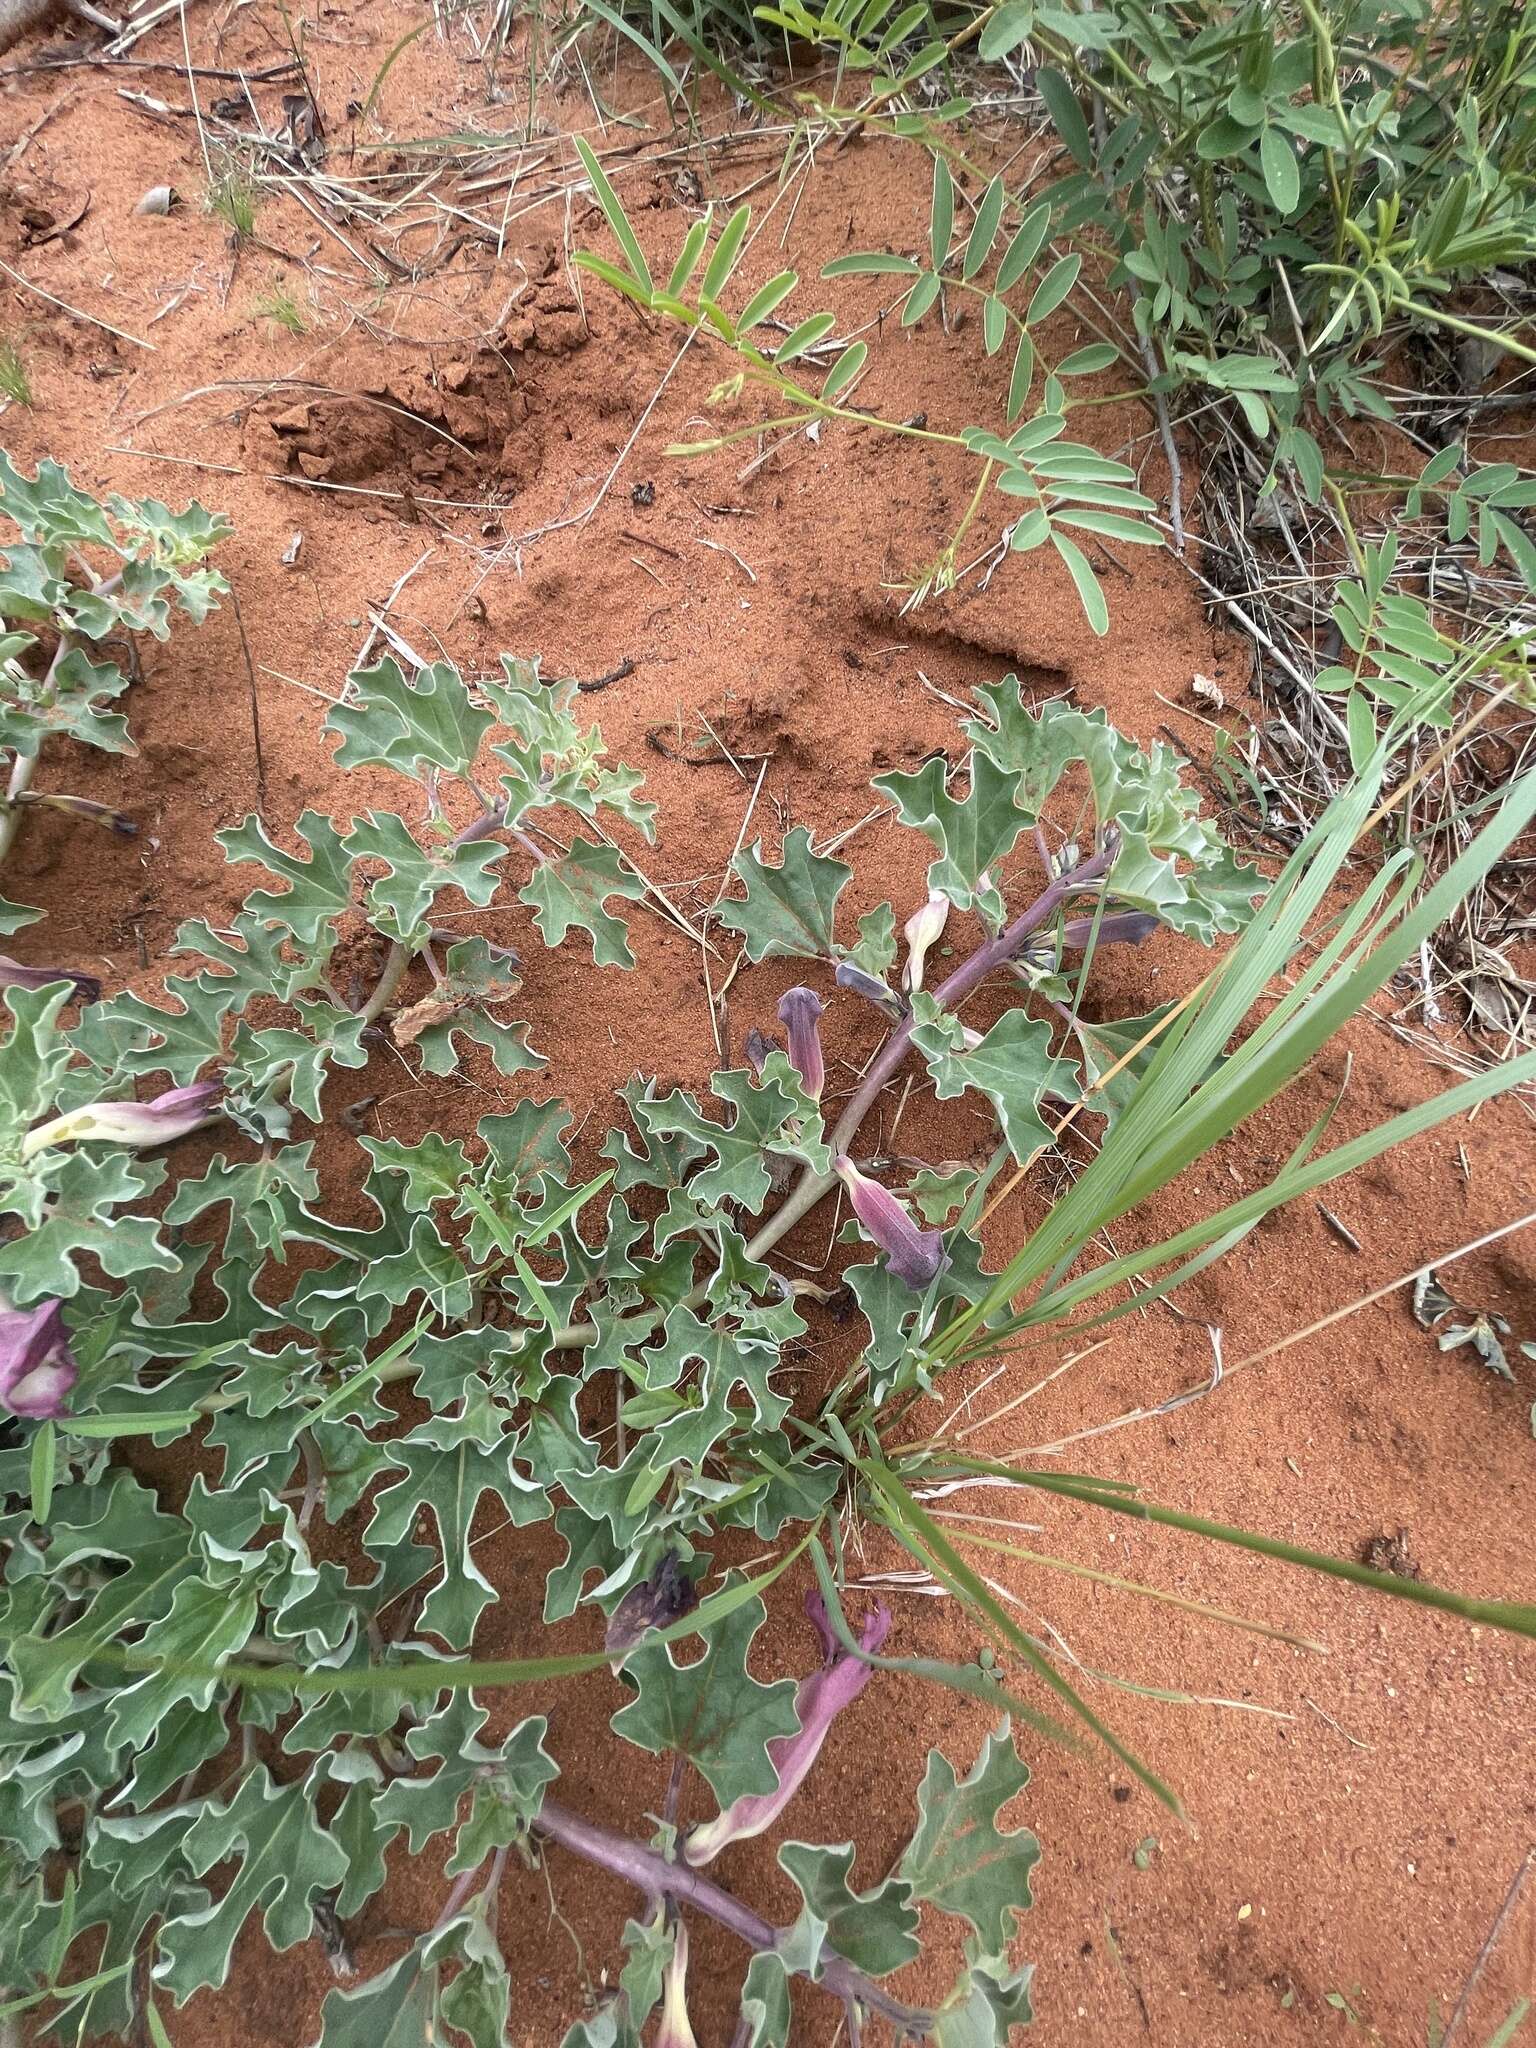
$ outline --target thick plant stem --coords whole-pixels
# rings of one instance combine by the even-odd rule
[[[400,942],[393,941],[376,985],[359,1013],[367,1024],[374,1022],[391,1003],[414,956],[412,950]]]
[[[646,1846],[580,1818],[547,1797],[533,1823],[534,1833],[627,1880],[654,1900],[664,1898],[691,1906],[725,1927],[756,1952],[778,1953],[782,1932],[712,1881],[684,1865],[670,1862]],[[825,1952],[817,1985],[846,2002],[850,2000],[888,2021],[902,2035],[922,2039],[931,2033],[936,2016],[930,2011],[904,2004],[833,1952]]]

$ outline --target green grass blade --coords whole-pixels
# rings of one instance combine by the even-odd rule
[[[1019,1317],[1019,1328],[1061,1317],[1106,1289],[1195,1251],[1229,1231],[1248,1228],[1276,1208],[1368,1163],[1385,1151],[1490,1098],[1536,1078],[1536,1052],[1531,1052],[1473,1077],[1392,1118],[1305,1165],[1286,1171],[1260,1189],[1167,1239],[1099,1266],[1080,1280],[1043,1296]]]
[[[1536,1639],[1536,1604],[1469,1597],[1428,1582],[1408,1579],[1349,1560],[1163,1506],[1068,1475],[1019,1469],[985,1460],[955,1458],[924,1469],[923,1478],[968,1474],[998,1478],[1147,1522],[1174,1528],[1428,1607],[1513,1634]]]
[[[1047,1740],[1073,1750],[1082,1747],[1072,1731],[1017,1696],[977,1666],[964,1666],[933,1658],[890,1656],[865,1650],[855,1638],[842,1611],[837,1588],[820,1544],[812,1546],[812,1554],[832,1631],[845,1651],[873,1669],[912,1676],[993,1707],[1006,1706],[1019,1720]]]
[[[913,1556],[956,1596],[985,1619],[989,1628],[1025,1663],[1162,1803],[1179,1815],[1183,1807],[1174,1792],[1130,1751],[1034,1644],[891,1471],[875,1459],[860,1460],[858,1469],[879,1495],[889,1515],[887,1524]]]

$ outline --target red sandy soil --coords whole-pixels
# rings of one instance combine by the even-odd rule
[[[1188,689],[1198,671],[1251,710],[1249,649],[1214,632],[1186,570],[1162,552],[1104,564],[1114,626],[1096,642],[1054,561],[1008,561],[990,584],[901,616],[887,584],[933,557],[965,502],[965,467],[867,430],[797,440],[746,478],[753,442],[684,466],[662,448],[713,431],[705,404],[722,362],[694,348],[656,397],[678,343],[589,281],[584,319],[565,266],[569,244],[602,246],[598,216],[565,196],[560,134],[594,127],[580,81],[542,96],[539,150],[518,188],[475,198],[508,218],[503,251],[429,212],[398,249],[423,275],[379,285],[297,201],[267,197],[242,254],[201,203],[207,181],[174,22],[136,48],[155,70],[10,71],[0,96],[0,147],[26,135],[0,196],[0,256],[50,294],[154,345],[151,353],[0,281],[0,324],[25,356],[37,405],[8,409],[0,434],[22,464],[51,453],[86,487],[205,499],[234,520],[224,552],[254,662],[263,773],[253,743],[253,692],[233,606],[145,655],[130,707],[139,760],[82,759],[72,786],[131,808],[144,830],[132,849],[38,817],[17,854],[14,892],[48,907],[47,957],[153,990],[183,917],[233,915],[251,878],[222,864],[211,834],[257,807],[280,836],[307,804],[351,816],[386,787],[336,772],[318,728],[384,598],[422,556],[390,617],[411,645],[483,669],[505,648],[584,680],[635,667],[589,701],[616,757],[644,766],[664,824],[649,872],[694,916],[713,902],[762,757],[768,756],[753,832],[840,831],[871,810],[870,775],[956,743],[955,712],[940,699],[1014,668],[1038,696],[1067,691],[1145,740],[1167,724],[1199,755],[1210,743]],[[1184,1795],[1192,1824],[1175,1823],[1104,1757],[1021,1740],[1035,1777],[1019,1808],[1045,1847],[1019,1951],[1039,1961],[1037,2039],[1092,2044],[1423,2043],[1430,2000],[1453,2002],[1536,1826],[1536,1650],[1499,1635],[1197,1542],[1045,1505],[1025,1544],[1159,1584],[1327,1644],[1311,1653],[977,1551],[1023,1622],[1146,1693],[1084,1679],[1094,1703]],[[1514,1390],[1417,1329],[1402,1291],[1171,1414],[1072,1450],[1068,1467],[1134,1478],[1159,1500],[1349,1556],[1398,1531],[1425,1577],[1484,1595],[1532,1596],[1532,1366]],[[995,1454],[1049,1442],[1204,1379],[1217,1325],[1228,1363],[1520,1213],[1532,1180],[1529,1115],[1506,1103],[1428,1137],[1331,1192],[1356,1251],[1307,1202],[1272,1221],[1182,1296],[1194,1322],[1156,1310],[970,1443]],[[634,1070],[701,1088],[716,1062],[698,951],[658,917],[635,915],[638,973],[596,975],[577,944],[550,954],[514,901],[482,915],[487,935],[522,951],[533,1037],[584,1128],[577,1165],[592,1172],[616,1087]],[[353,143],[520,128],[527,74],[503,66],[497,102],[462,44],[418,38],[391,71],[368,122],[348,116],[419,9],[328,5],[304,43],[336,173],[397,172],[412,158],[353,154]],[[789,261],[806,276],[849,245],[918,246],[928,213],[921,153],[861,140],[776,197],[777,136],[696,165],[706,198],[728,199],[759,180],[751,283]],[[906,1679],[881,1677],[836,1727],[795,1832],[858,1840],[867,1881],[903,1839],[928,1745],[969,1761],[987,1716]],[[493,1702],[493,1727],[546,1707],[570,1805],[642,1833],[665,1769],[607,1732],[622,1689],[608,1678]],[[875,333],[865,403],[947,427],[999,419],[1006,367],[933,322]],[[315,1942],[274,1961],[248,1930],[230,1986],[170,2019],[177,2044],[304,2042],[332,1977]],[[502,1906],[518,2048],[552,2048],[581,2006],[581,1970],[541,1873],[509,1869]],[[477,1065],[462,1080],[421,1082],[383,1050],[364,1074],[335,1076],[330,1102],[377,1096],[367,1127],[394,1136],[463,1131],[522,1088]],[[1288,1099],[1136,1225],[1167,1232],[1275,1168],[1341,1079],[1340,1047]],[[1334,1135],[1348,1135],[1445,1083],[1423,1054],[1368,1020],[1346,1034],[1355,1063]],[[547,1531],[487,1542],[480,1560],[502,1592],[475,1645],[482,1656],[538,1652]],[[547,1875],[595,1983],[617,1960],[624,1890],[555,1857]],[[430,1923],[445,1887],[430,1857],[398,1868],[351,1933],[365,1972],[397,1952],[391,1931]],[[1453,1269],[1454,1291],[1534,1335],[1532,1239],[1517,1234]],[[1536,1896],[1527,1896],[1490,1961],[1457,2048],[1482,2041],[1521,1989],[1536,1990]],[[637,153],[620,180],[653,258],[670,258],[695,213],[696,185]],[[275,9],[190,13],[196,61],[259,68],[286,54]],[[875,824],[855,838],[856,908],[918,900],[921,852]],[[946,1602],[891,1589],[897,1651],[973,1656],[975,1634]],[[1139,1010],[1199,972],[1196,950],[1160,941],[1105,978],[1105,1002]],[[913,1086],[898,1149],[935,1159],[968,1153],[984,1132]],[[706,2048],[727,2042],[740,1952],[703,1934],[695,2022]],[[1084,415],[1100,447],[1129,448],[1153,491],[1167,485],[1145,413],[1126,401]],[[733,1850],[722,1877],[772,1915],[793,1908],[768,1841]],[[728,997],[733,1051],[793,976],[778,962],[739,974]],[[809,1651],[790,1595],[764,1641],[763,1673],[800,1669]],[[1061,1346],[1013,1358],[973,1412],[1007,1402],[1065,1355]],[[994,1252],[1019,1239],[1050,1196],[1041,1173],[994,1219]],[[791,305],[874,315],[874,284],[809,284]],[[848,998],[826,1020],[837,1061],[867,1057],[872,1028]],[[334,1127],[319,1134],[336,1202],[357,1180],[357,1148]],[[833,2041],[832,2002],[806,1992],[796,2042]],[[256,310],[278,278],[306,322],[295,336]],[[815,1267],[826,1258],[829,1219],[813,1216],[789,1248]],[[139,195],[169,181],[186,199],[167,219],[133,214]],[[948,1505],[1029,1520],[1012,1496],[978,1492]],[[253,88],[269,132],[281,125],[280,83]],[[656,114],[647,74],[606,85]],[[652,399],[651,415],[588,519],[586,511]],[[829,1322],[813,1331],[819,1367],[847,1340]],[[369,399],[428,416],[469,454]],[[590,1644],[590,1612],[561,1632],[561,1648]],[[1063,313],[1050,336],[1060,354],[1082,339]],[[221,466],[208,474],[150,459],[152,450]],[[182,1166],[196,1172],[214,1141],[190,1140]],[[873,1539],[870,1572],[904,1562]],[[234,85],[200,82],[203,109]]]

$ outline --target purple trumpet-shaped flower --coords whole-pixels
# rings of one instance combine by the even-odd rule
[[[728,1842],[755,1836],[771,1827],[814,1765],[835,1716],[861,1693],[872,1674],[872,1667],[846,1651],[832,1634],[820,1593],[811,1593],[804,1607],[822,1646],[823,1664],[799,1682],[795,1705],[801,1728],[796,1735],[773,1738],[766,1746],[778,1775],[778,1787],[770,1794],[740,1797],[713,1821],[694,1831],[683,1843],[684,1860],[695,1869],[709,1862]],[[858,1636],[865,1652],[877,1652],[889,1631],[892,1615],[882,1603],[865,1620]]]
[[[147,1102],[127,1101],[87,1103],[29,1131],[22,1145],[22,1158],[27,1159],[49,1146],[92,1140],[139,1146],[153,1146],[173,1140],[196,1129],[214,1109],[224,1092],[222,1082],[208,1081],[167,1091]]]
[[[789,989],[780,999],[776,1012],[787,1033],[789,1061],[799,1075],[806,1093],[814,1100],[819,1100],[824,1084],[824,1064],[819,1032],[819,1022],[825,1007],[813,990],[801,985]]]
[[[1139,946],[1160,926],[1161,920],[1152,913],[1129,911],[1108,913],[1097,920],[1097,934],[1095,938],[1095,919],[1091,916],[1067,919],[1062,926],[1062,945],[1069,950],[1083,950],[1091,941],[1097,946],[1125,943]]]
[[[862,1228],[886,1253],[889,1270],[913,1289],[924,1289],[951,1263],[944,1252],[942,1232],[920,1230],[900,1201],[883,1186],[860,1173],[844,1155],[833,1163],[848,1192],[854,1212]]]
[[[951,908],[950,900],[941,891],[931,891],[925,904],[906,921],[904,932],[908,947],[908,955],[903,974],[903,986],[911,993],[922,989],[927,953],[943,934]]]
[[[622,1598],[608,1621],[604,1646],[616,1674],[628,1654],[654,1629],[664,1628],[682,1619],[698,1603],[694,1584],[683,1572],[677,1554],[668,1550],[648,1578],[632,1587]]]
[[[686,1982],[689,1943],[686,1925],[679,1919],[675,1922],[673,1950],[663,1970],[661,2015],[659,2029],[654,2039],[654,2048],[698,2048],[686,2007]]]
[[[15,986],[33,990],[61,981],[72,982],[74,990],[73,1000],[82,1004],[94,1003],[100,999],[101,985],[97,978],[62,967],[30,967],[0,953],[0,987]]]
[[[0,1408],[19,1416],[41,1419],[58,1417],[78,1377],[78,1367],[70,1348],[59,1299],[50,1299],[27,1309],[0,1310]]]

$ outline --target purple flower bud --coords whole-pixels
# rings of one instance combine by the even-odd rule
[[[803,1087],[812,1100],[819,1100],[824,1086],[824,1065],[819,1033],[819,1021],[825,1007],[812,989],[802,985],[787,990],[777,1005],[777,1015],[787,1031],[789,1060],[800,1076]]]
[[[31,1308],[0,1310],[0,1407],[18,1416],[40,1419],[58,1417],[78,1377],[78,1367],[70,1349],[59,1299],[49,1299]]]
[[[616,1674],[625,1658],[651,1630],[668,1626],[682,1619],[698,1603],[694,1584],[683,1572],[677,1554],[668,1551],[648,1578],[632,1587],[623,1597],[608,1620],[605,1647]]]
[[[836,968],[835,979],[838,986],[875,1004],[892,1017],[899,1018],[904,1014],[902,1005],[884,981],[848,962],[842,962]]]
[[[97,978],[60,967],[30,968],[6,955],[0,955],[0,986],[15,986],[31,989],[38,989],[62,980],[72,983],[75,991],[73,1000],[82,1004],[93,1003],[99,1000],[102,986]]]
[[[903,986],[911,992],[922,989],[926,955],[944,931],[951,908],[949,897],[938,891],[931,891],[925,904],[906,921],[904,932],[908,947],[908,956],[903,975]]]
[[[224,1091],[221,1081],[206,1081],[167,1091],[145,1103],[131,1101],[90,1103],[63,1114],[29,1132],[21,1145],[24,1160],[51,1145],[94,1140],[138,1146],[152,1146],[171,1141],[194,1130],[212,1114]]]
[[[754,1026],[747,1031],[744,1046],[744,1056],[755,1074],[760,1077],[768,1056],[778,1048],[774,1040]]]
[[[686,2008],[686,1982],[689,1943],[686,1926],[679,1917],[674,1924],[674,1945],[663,1972],[662,2008],[659,2029],[654,2038],[654,2048],[698,2048]]]
[[[1160,926],[1161,920],[1152,913],[1131,911],[1106,914],[1097,920],[1097,934],[1094,938],[1095,920],[1090,916],[1067,919],[1062,928],[1062,943],[1068,950],[1083,950],[1092,940],[1096,947],[1120,943],[1140,945]]]
[[[835,1168],[848,1191],[855,1215],[863,1229],[886,1253],[889,1270],[913,1289],[924,1289],[951,1264],[943,1249],[942,1232],[920,1230],[902,1204],[883,1186],[860,1173],[844,1155],[835,1160]]]
[[[798,1734],[770,1739],[766,1748],[779,1776],[774,1793],[739,1798],[713,1821],[694,1831],[683,1844],[684,1860],[695,1869],[709,1862],[729,1842],[758,1835],[773,1824],[814,1765],[834,1717],[861,1693],[872,1674],[872,1667],[843,1649],[831,1632],[821,1595],[813,1593],[806,1598],[806,1612],[820,1640],[824,1663],[799,1683],[795,1705],[801,1726]],[[858,1638],[862,1648],[871,1654],[880,1648],[889,1630],[892,1615],[882,1603],[865,1620]]]

